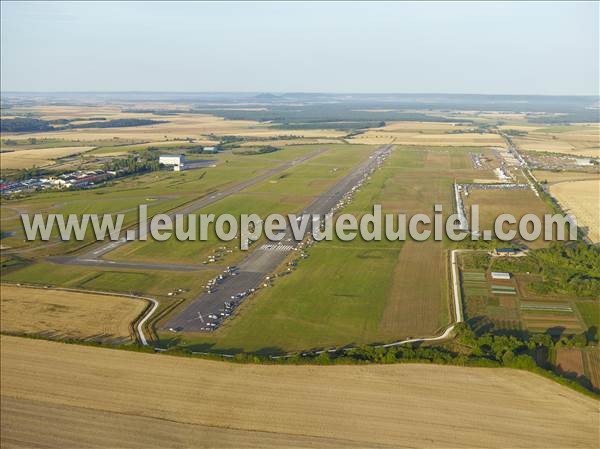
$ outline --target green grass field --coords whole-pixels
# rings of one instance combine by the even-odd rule
[[[48,262],[37,262],[20,269],[3,274],[1,281],[5,282],[63,287],[126,293],[131,293],[151,295],[163,298],[168,298],[168,293],[179,288],[189,291],[183,296],[188,299],[201,291],[207,280],[215,276],[218,272],[208,270],[194,273],[184,272],[155,271],[149,270],[144,271],[80,266],[59,265]]]
[[[600,303],[598,300],[594,301],[588,301],[580,300],[576,302],[576,306],[585,322],[586,326],[590,327],[594,326],[598,330],[600,330]]]
[[[309,257],[298,262],[297,269],[289,275],[277,278],[272,287],[263,288],[240,308],[236,317],[210,335],[182,335],[179,344],[201,351],[273,353],[390,341],[410,336],[429,335],[448,323],[448,282],[446,267],[445,242],[430,243],[377,241],[367,242],[357,239],[351,242],[334,241],[318,243],[308,250]],[[382,204],[384,213],[429,212],[435,202],[442,203],[449,214],[452,210],[452,163],[468,167],[457,160],[468,157],[468,152],[460,150],[452,158],[445,149],[411,148],[398,147],[381,170],[377,171],[343,211],[359,216],[371,211],[372,204]],[[470,168],[454,170],[465,176],[472,176]],[[173,336],[165,334],[166,339]]]
[[[312,201],[316,195],[325,191],[362,160],[366,159],[374,147],[350,145],[327,145],[330,150],[300,165],[291,168],[241,192],[224,199],[196,213],[220,215],[231,214],[235,216],[254,213],[262,217],[274,213],[285,214],[298,212]],[[226,243],[219,241],[211,225],[208,241],[179,241],[173,238],[163,242],[158,242],[151,239],[145,242],[133,242],[118,249],[109,255],[112,260],[156,261],[185,264],[203,262],[219,248],[225,247],[233,252],[225,254],[222,264],[235,264],[246,254],[239,250],[239,239]],[[245,156],[251,158],[256,156]]]

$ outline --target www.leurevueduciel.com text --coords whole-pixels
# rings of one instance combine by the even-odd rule
[[[220,240],[226,242],[238,239],[241,250],[246,250],[252,242],[260,239],[264,235],[269,241],[280,241],[287,237],[299,242],[310,235],[315,241],[332,240],[350,241],[358,239],[365,241],[403,241],[409,238],[416,241],[434,240],[440,241],[446,238],[453,241],[472,240],[493,240],[510,241],[518,237],[526,242],[539,239],[564,241],[577,239],[577,229],[576,218],[572,215],[546,214],[542,217],[532,214],[526,214],[518,219],[509,214],[497,215],[492,229],[479,230],[479,207],[472,204],[468,220],[463,214],[451,214],[444,217],[442,205],[434,205],[433,214],[419,213],[408,216],[404,213],[383,215],[381,205],[374,205],[371,212],[360,216],[345,213],[337,215],[295,214],[271,214],[263,218],[253,213],[236,216],[229,214],[218,215],[210,214],[157,214],[148,219],[147,205],[140,205],[138,209],[138,229],[124,229],[125,214],[87,214],[75,215],[47,214],[21,215],[23,230],[28,241],[40,240],[49,241],[56,232],[61,240],[84,241],[90,230],[97,241],[112,240],[145,241],[150,238],[159,242],[174,238],[180,241],[208,241],[213,234]]]

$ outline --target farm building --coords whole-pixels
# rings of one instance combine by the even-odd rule
[[[215,147],[204,147],[203,150],[204,153],[217,153],[218,151],[219,150]]]
[[[517,249],[511,248],[495,248],[492,253],[493,256],[516,256],[521,254],[521,251]]]
[[[511,277],[510,273],[506,272],[492,272],[491,275],[492,279],[497,280],[509,280],[512,278]]]
[[[159,157],[159,163],[166,166],[173,166],[174,171],[179,171],[183,170],[185,160],[183,155],[166,155]]]

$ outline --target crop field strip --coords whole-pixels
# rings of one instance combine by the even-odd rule
[[[583,351],[585,369],[586,371],[586,376],[592,384],[596,389],[600,390],[600,352],[595,349],[597,348],[593,348],[590,350]]]
[[[565,127],[555,126],[542,127],[530,125],[519,128],[528,134],[525,136],[519,136],[514,138],[515,142],[521,150],[536,152],[560,153],[571,156],[592,157],[600,157],[600,126],[596,123],[589,123],[591,124],[564,126]]]
[[[504,286],[492,284],[490,287],[491,288],[491,292],[492,294],[503,295],[517,295],[517,291],[515,287],[513,286]]]
[[[575,215],[579,227],[586,227],[588,238],[594,243],[600,242],[600,179],[586,180],[561,182],[551,185],[549,189],[550,193],[559,203],[565,212]]]
[[[150,119],[166,122],[146,126],[103,128],[92,128],[70,129],[58,131],[28,133],[27,138],[45,139],[58,137],[65,140],[78,140],[82,142],[104,140],[125,140],[160,141],[178,139],[214,140],[220,136],[237,136],[265,138],[275,138],[279,136],[299,136],[307,138],[342,138],[346,132],[332,129],[296,129],[292,130],[276,128],[267,123],[263,123],[251,120],[230,120],[206,114],[196,114],[184,113],[163,115],[159,114],[124,112],[118,107],[110,107],[99,113],[107,119]],[[46,114],[48,110],[41,107],[32,108],[34,112],[41,114],[41,118],[47,118],[54,117],[67,118],[84,111],[66,106],[59,110],[52,111],[51,116]],[[17,138],[21,136],[4,133],[3,137]],[[32,109],[23,108],[24,112]]]
[[[534,448],[561,447],[598,447],[598,401],[530,373],[517,370],[422,365],[418,364],[366,366],[268,366],[235,364],[105,349],[2,336],[0,348],[3,377],[2,402],[2,447],[49,444],[60,447],[95,445],[160,447],[186,446],[207,447],[255,446],[260,447],[448,447],[478,447],[484,439],[489,448],[524,446]],[[131,439],[132,432],[139,433],[137,441]],[[165,382],[165,376],[178,382]]]
[[[519,307],[523,310],[542,311],[569,312],[573,312],[572,307],[568,304],[543,303],[521,302]]]
[[[0,154],[0,167],[2,170],[11,169],[19,169],[30,168],[34,166],[41,167],[56,164],[55,159],[63,158],[67,156],[74,156],[91,150],[95,147],[87,146],[67,146],[63,147],[46,148],[14,151],[2,151]]]
[[[520,305],[521,319],[523,323],[529,330],[539,332],[545,332],[549,330],[553,332],[560,329],[573,333],[581,332],[585,331],[585,327],[576,313],[573,307],[570,303],[560,302],[543,302],[521,301]]]
[[[527,214],[533,214],[543,219],[544,215],[552,212],[549,206],[540,199],[530,190],[483,190],[473,189],[469,192],[469,196],[464,201],[465,209],[470,220],[470,215],[469,211],[472,205],[478,205],[479,209],[480,229],[494,230],[494,225],[496,218],[501,214],[510,214],[514,216],[517,221]],[[528,246],[534,248],[544,247],[549,244],[543,240],[543,235],[536,240],[531,242],[527,242]],[[509,226],[510,229],[517,230],[517,226]]]

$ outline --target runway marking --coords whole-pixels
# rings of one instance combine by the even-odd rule
[[[294,246],[292,245],[271,244],[263,244],[259,249],[266,251],[289,251],[293,250]]]

